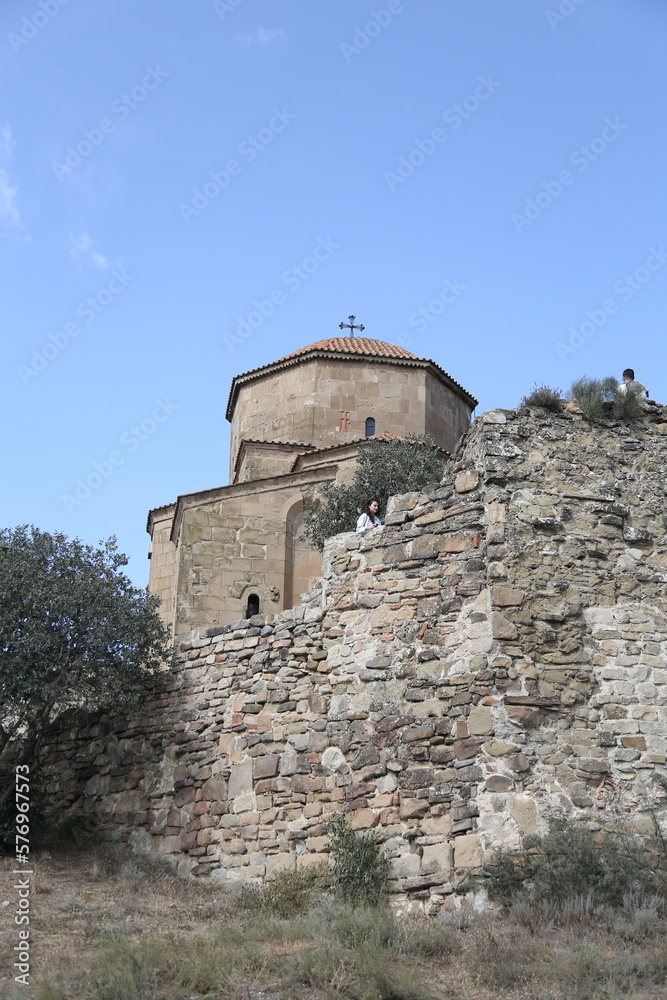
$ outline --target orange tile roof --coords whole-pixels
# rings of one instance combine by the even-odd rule
[[[313,350],[317,350],[377,357],[388,357],[400,359],[421,360],[426,360],[415,355],[398,346],[377,340],[354,336],[356,337],[333,337],[313,343],[279,359],[276,363],[300,356]]]

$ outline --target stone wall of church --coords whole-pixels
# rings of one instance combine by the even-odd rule
[[[545,828],[551,818],[624,826],[639,833],[652,833],[654,817],[667,824],[667,507],[663,482],[667,453],[667,413],[653,406],[638,425],[589,425],[577,414],[550,415],[541,410],[493,411],[478,418],[437,490],[392,498],[384,528],[361,535],[340,535],[328,544],[323,578],[298,607],[278,615],[242,620],[181,635],[176,666],[162,675],[141,716],[101,720],[86,733],[62,733],[48,750],[52,798],[65,808],[97,814],[102,834],[158,856],[184,874],[211,874],[225,886],[262,878],[281,868],[308,865],[327,857],[327,817],[343,812],[356,830],[376,829],[391,863],[391,887],[402,904],[435,910],[456,905],[456,888],[465,872],[478,870],[498,846],[516,846],[523,835]]]
[[[366,418],[374,418],[376,434],[431,434],[439,446],[451,452],[463,432],[468,429],[470,410],[457,395],[447,389],[425,368],[382,362],[377,359],[337,359],[315,358],[250,381],[239,388],[231,423],[230,477],[233,477],[237,454],[242,439],[274,439],[323,447],[365,437]],[[349,417],[349,423],[341,430],[341,412]]]
[[[321,572],[321,557],[301,540],[295,526],[300,519],[305,497],[309,497],[320,481],[327,481],[333,477],[330,469],[246,484],[241,483],[204,499],[199,495],[186,499],[175,530],[177,571],[175,633],[179,634],[198,625],[224,625],[243,616],[250,593],[258,596],[262,613],[275,613],[290,605],[293,598],[318,578]]]

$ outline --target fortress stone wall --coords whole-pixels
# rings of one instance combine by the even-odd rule
[[[102,834],[164,859],[182,874],[211,874],[225,886],[262,878],[282,868],[308,865],[327,856],[326,819],[342,811],[356,830],[376,829],[391,861],[392,888],[404,905],[434,910],[455,905],[455,889],[465,872],[478,870],[498,846],[517,846],[522,835],[545,829],[551,818],[621,826],[645,835],[667,820],[667,506],[664,483],[667,454],[667,411],[654,405],[637,425],[590,425],[575,413],[550,414],[538,408],[487,412],[477,419],[440,483],[423,493],[392,497],[383,529],[335,537],[327,546],[323,579],[295,609],[180,635],[177,665],[161,675],[142,715],[101,720],[87,732],[63,733],[47,752],[53,799],[69,810],[97,814]]]

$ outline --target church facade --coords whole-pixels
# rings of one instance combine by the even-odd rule
[[[316,342],[276,361],[234,377],[225,414],[231,425],[229,485],[179,496],[175,502],[149,511],[147,529],[151,537],[149,591],[162,599],[161,613],[175,635],[200,626],[225,625],[256,613],[271,614],[294,606],[321,575],[321,555],[300,538],[304,512],[325,482],[344,482],[350,480],[359,450],[369,437],[428,434],[444,452],[451,453],[467,429],[477,400],[434,362],[414,355],[400,347],[364,337],[337,337]]]

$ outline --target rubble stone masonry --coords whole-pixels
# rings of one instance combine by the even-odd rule
[[[589,424],[577,413],[551,414],[539,408],[487,412],[475,421],[440,485],[390,499],[384,528],[330,539],[322,582],[295,609],[180,635],[176,667],[161,674],[142,715],[101,720],[86,732],[63,732],[49,748],[50,794],[63,808],[97,815],[102,834],[162,858],[181,874],[210,874],[228,886],[323,860],[328,850],[327,819],[342,812],[355,830],[376,830],[391,861],[391,887],[406,906],[452,907],[462,875],[478,869],[498,846],[517,847],[523,834],[545,830],[551,817],[620,826],[645,835],[667,819],[667,511],[666,506],[667,410],[653,405],[636,425]]]

